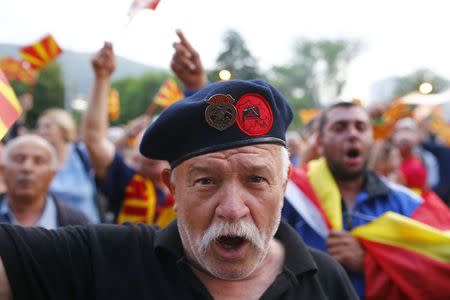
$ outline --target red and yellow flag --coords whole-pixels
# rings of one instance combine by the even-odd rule
[[[113,121],[118,119],[120,115],[120,98],[119,93],[116,89],[112,88],[109,95],[108,102],[108,114],[109,120]]]
[[[36,70],[40,70],[62,53],[61,49],[56,42],[52,35],[48,34],[43,38],[31,45],[21,48],[20,52],[24,60],[30,63],[31,67]]]
[[[163,84],[156,95],[153,102],[154,103],[160,106],[165,109],[166,108],[177,101],[183,98],[185,96],[184,95],[178,86],[176,82],[172,79],[167,79]]]
[[[0,140],[4,137],[8,130],[20,116],[22,109],[16,96],[5,75],[4,75],[0,69]]]
[[[0,68],[4,74],[9,80],[13,80],[20,81],[26,84],[32,84],[36,81],[37,77],[37,72],[30,68],[29,63],[25,62],[26,61],[21,61],[12,57],[0,57]]]

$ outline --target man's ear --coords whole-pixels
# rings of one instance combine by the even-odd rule
[[[323,156],[323,150],[322,139],[321,135],[317,135],[316,139],[315,140],[316,148],[318,152],[319,155],[322,156]]]
[[[288,175],[284,183],[283,184],[283,193],[287,192],[286,191],[287,184],[291,176],[292,170],[293,170],[291,165],[289,165],[288,170]]]
[[[165,184],[170,191],[173,196],[175,193],[175,187],[171,182],[171,170],[167,168],[163,170],[161,175],[163,183]]]

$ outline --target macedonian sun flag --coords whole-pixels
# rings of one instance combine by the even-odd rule
[[[24,60],[30,63],[31,67],[35,70],[39,70],[44,67],[62,53],[61,49],[56,42],[52,35],[49,34],[44,37],[32,45],[26,46],[20,49],[20,52]]]
[[[9,80],[13,80],[20,81],[26,84],[32,84],[36,81],[37,75],[35,71],[29,67],[29,63],[17,59],[12,57],[0,57],[0,68],[4,74]]]
[[[432,197],[420,198],[411,192],[411,197],[416,197],[420,201],[417,207],[411,215],[407,216],[392,212],[388,212],[366,224],[352,229],[351,234],[358,238],[365,250],[364,273],[366,283],[365,288],[365,296],[367,300],[376,299],[415,299],[419,300],[438,299],[450,299],[449,281],[450,277],[450,209],[441,201]],[[322,159],[310,162],[304,169],[293,171],[286,192],[286,199],[315,233],[325,240],[330,229],[343,229],[342,216],[341,197],[337,186],[325,160]]]
[[[4,137],[8,130],[20,116],[22,109],[13,90],[4,74],[0,71],[0,140]]]
[[[184,96],[182,92],[175,81],[172,79],[167,79],[160,88],[154,99],[154,103],[162,107],[162,108],[166,108],[175,102],[183,98]]]

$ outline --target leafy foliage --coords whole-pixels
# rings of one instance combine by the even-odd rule
[[[113,122],[113,124],[122,124],[145,113],[147,109],[152,102],[154,97],[165,80],[172,75],[168,72],[149,72],[138,78],[126,77],[113,82],[112,86],[118,90],[120,96],[121,114],[118,120]]]
[[[214,81],[219,80],[218,73],[221,69],[226,69],[231,72],[233,79],[254,79],[263,77],[259,70],[258,63],[256,59],[251,54],[247,47],[243,38],[237,31],[230,30],[225,33],[224,40],[224,50],[217,56],[215,69],[209,72],[209,77]]]
[[[393,94],[393,98],[405,95],[419,90],[420,85],[424,82],[428,82],[432,84],[433,89],[432,93],[437,93],[441,92],[449,87],[450,82],[446,79],[437,74],[430,70],[426,69],[420,69],[397,79],[395,83],[396,87]]]
[[[20,82],[12,82],[12,86],[17,96],[19,96],[30,91],[33,95],[33,108],[28,112],[26,120],[26,126],[29,128],[34,128],[39,115],[45,110],[49,108],[57,107],[64,108],[64,97],[65,91],[61,68],[59,64],[55,63],[52,63],[40,71],[38,78],[34,86],[30,87]]]

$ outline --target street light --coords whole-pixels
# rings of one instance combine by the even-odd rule
[[[428,82],[424,82],[420,84],[419,88],[419,92],[422,94],[430,94],[432,92],[433,88],[432,84]]]
[[[224,69],[219,72],[219,78],[222,80],[230,80],[231,78],[231,72],[225,69]]]

